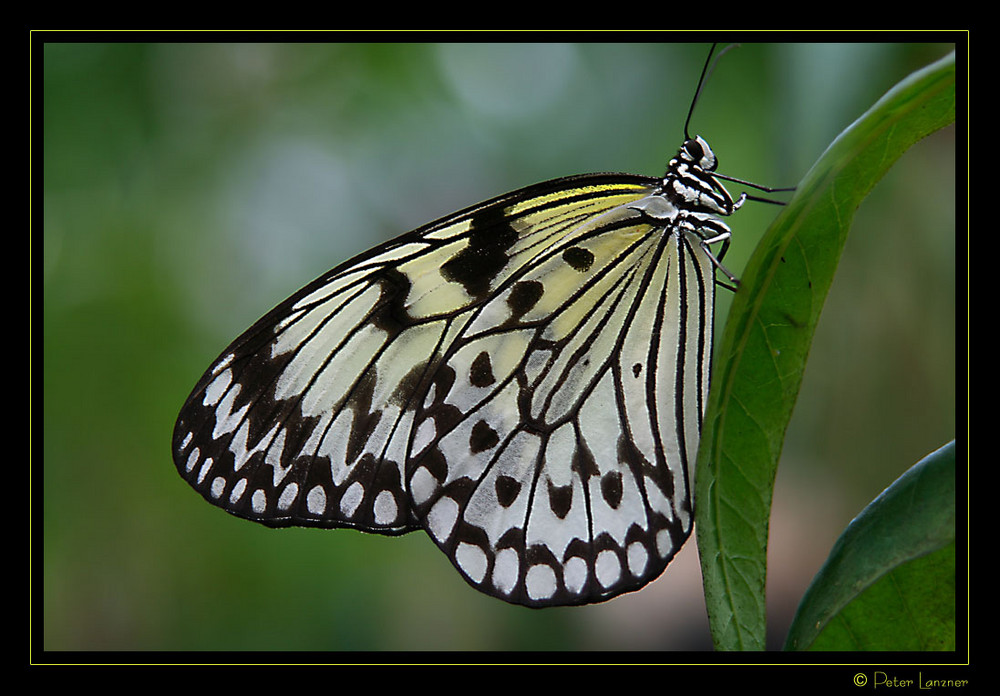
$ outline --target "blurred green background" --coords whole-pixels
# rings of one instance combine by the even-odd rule
[[[33,472],[43,474],[43,528],[34,530],[33,553],[42,560],[43,647],[52,650],[592,650],[710,649],[695,544],[691,541],[662,577],[643,590],[597,606],[536,611],[504,604],[471,590],[422,532],[393,539],[350,531],[272,530],[230,516],[204,502],[176,474],[169,449],[173,421],[193,384],[227,343],[294,290],[357,252],[459,208],[539,180],[592,171],[624,171],[658,176],[683,139],[683,124],[708,44],[79,44],[44,45],[32,88],[44,90],[43,290],[44,452],[34,451]],[[801,595],[845,524],[906,468],[956,435],[956,265],[954,128],[922,141],[901,160],[860,209],[817,334],[779,470],[769,546],[769,615],[773,645],[779,645]],[[703,93],[690,128],[710,141],[726,174],[772,185],[794,185],[834,137],[897,81],[952,49],[946,44],[747,44],[724,57]],[[736,274],[777,209],[751,202],[731,222],[735,235],[726,263]],[[729,302],[722,291],[718,311],[722,322]]]

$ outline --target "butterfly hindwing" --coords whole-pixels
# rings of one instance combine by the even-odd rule
[[[466,328],[454,339],[416,417],[414,447],[406,469],[414,512],[471,585],[506,600],[536,606],[593,602],[639,587],[660,574],[692,529],[688,463],[696,448],[708,378],[704,345],[711,339],[712,267],[703,250],[687,236],[665,233],[662,224],[625,204],[576,224],[507,279],[491,299],[476,308]]]

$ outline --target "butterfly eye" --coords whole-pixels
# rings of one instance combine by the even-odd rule
[[[684,151],[692,161],[698,163],[700,165],[703,155],[703,147],[704,141],[699,137],[687,140],[684,144]]]
[[[706,171],[714,171],[717,165],[716,157],[706,141],[697,135],[693,142],[698,155],[693,157],[698,164],[700,168]]]

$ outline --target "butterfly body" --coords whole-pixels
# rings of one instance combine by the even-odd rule
[[[536,607],[597,602],[642,586],[659,575],[691,532],[693,467],[708,388],[716,260],[708,244],[728,241],[729,229],[721,219],[739,207],[713,174],[716,156],[699,136],[686,141],[662,178],[623,174],[596,174],[562,178],[521,189],[436,221],[354,258],[321,277],[278,306],[229,346],[201,379],[181,411],[174,432],[174,460],[181,475],[209,501],[236,515],[272,526],[345,527],[392,535],[423,528],[472,586],[507,601]]]

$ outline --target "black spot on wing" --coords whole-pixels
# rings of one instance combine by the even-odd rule
[[[489,424],[480,419],[473,427],[470,436],[470,451],[475,454],[485,451],[494,447],[499,443],[499,437],[497,433]]]
[[[600,470],[591,452],[585,446],[577,446],[574,450],[571,466],[572,470],[585,481],[600,474]]]
[[[550,480],[548,483],[548,490],[549,506],[553,513],[560,519],[565,519],[572,505],[572,496],[573,490],[571,485],[563,486],[556,486]]]
[[[474,360],[470,369],[469,379],[472,386],[481,388],[491,386],[496,380],[493,371],[489,355],[483,350]]]
[[[601,483],[600,481],[602,496],[612,509],[617,509],[621,503],[623,494],[622,477],[620,472],[610,472],[601,478]]]
[[[505,206],[489,206],[473,215],[468,235],[469,245],[442,265],[441,274],[448,281],[461,284],[471,297],[481,298],[490,292],[493,279],[505,268],[509,260],[508,249],[518,240],[518,234],[504,214]]]
[[[511,310],[513,319],[519,319],[534,307],[542,296],[544,288],[541,282],[533,280],[515,282],[507,299],[507,303]]]
[[[562,257],[571,267],[580,272],[585,272],[590,269],[595,259],[593,253],[580,247],[569,247],[563,251]]]
[[[502,475],[497,478],[495,485],[495,490],[497,495],[498,501],[502,507],[508,507],[514,503],[521,489],[522,484],[514,478],[506,475]]]

